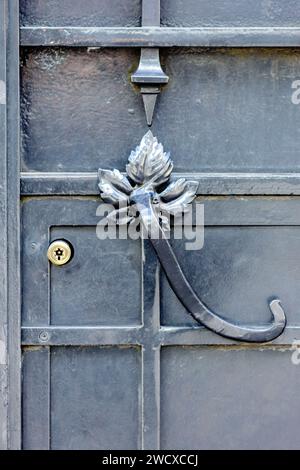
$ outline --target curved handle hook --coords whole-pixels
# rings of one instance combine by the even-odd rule
[[[130,154],[126,168],[128,178],[115,169],[114,171],[99,169],[99,188],[102,199],[118,208],[109,214],[108,218],[114,219],[118,215],[118,224],[128,224],[134,219],[134,215],[126,210],[129,204],[135,204],[146,232],[155,250],[172,288],[179,299],[195,320],[220,335],[240,341],[251,342],[268,342],[279,336],[283,331],[286,325],[286,317],[278,299],[273,300],[269,305],[273,316],[272,322],[268,325],[253,327],[230,322],[210,310],[195,293],[184,274],[162,228],[152,205],[152,201],[156,201],[160,209],[172,214],[181,213],[194,198],[198,187],[198,183],[181,178],[169,184],[170,175],[174,166],[169,154],[164,151],[163,147],[149,130],[141,141],[139,146]],[[159,188],[169,182],[167,186],[160,193]]]
[[[131,198],[136,205],[138,210],[144,227],[151,242],[155,250],[169,282],[177,297],[196,321],[216,333],[225,337],[240,341],[249,342],[266,342],[271,341],[278,337],[283,331],[286,325],[286,316],[278,298],[271,301],[269,305],[273,318],[271,324],[254,327],[232,323],[211,311],[201,300],[194,291],[184,274],[173,250],[165,234],[153,209],[150,195],[146,197],[145,193],[141,195],[137,194]],[[151,237],[151,233],[156,233],[156,237]]]

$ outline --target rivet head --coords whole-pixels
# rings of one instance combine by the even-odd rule
[[[39,340],[42,342],[46,342],[50,339],[49,335],[47,331],[41,331],[39,335]]]
[[[55,240],[50,244],[47,252],[47,256],[50,262],[56,266],[60,266],[64,265],[70,261],[72,255],[72,251],[71,247],[69,243],[63,240]]]

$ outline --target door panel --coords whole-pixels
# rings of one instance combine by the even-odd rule
[[[188,27],[204,26],[209,27],[219,27],[276,26],[297,26],[300,11],[299,2],[296,0],[269,0],[271,1],[259,0],[221,0],[161,0],[162,7],[161,14],[161,18],[162,24],[167,26]]]
[[[174,248],[179,257],[181,264],[198,295],[212,310],[221,314],[231,320],[247,324],[268,323],[270,316],[267,300],[271,298],[279,297],[288,312],[288,322],[292,325],[299,325],[299,293],[300,269],[297,257],[300,247],[300,227],[282,227],[244,226],[242,227],[206,227],[205,232],[205,239],[204,248],[200,251],[183,253],[184,249],[184,241],[173,243]],[[163,281],[162,298],[163,323],[167,325],[178,325],[197,324],[185,311],[164,277]]]
[[[158,274],[156,256],[136,240],[99,240],[96,236],[98,198],[24,198],[22,217],[24,239],[23,248],[23,448],[86,449],[140,448],[143,444],[140,418],[145,412],[150,429],[158,433],[162,448],[277,448],[296,448],[296,443],[298,370],[292,362],[291,340],[299,339],[298,290],[300,279],[298,256],[300,245],[299,218],[300,198],[240,197],[199,198],[196,202],[204,204],[205,224],[204,247],[197,251],[186,251],[182,240],[174,240],[171,233],[171,242],[182,266],[195,290],[211,308],[234,321],[253,325],[267,323],[270,318],[267,302],[270,297],[279,296],[288,314],[287,332],[272,345],[240,346],[206,330],[190,318],[175,296],[163,273]],[[48,264],[46,254],[49,241],[64,238],[73,244],[74,255],[69,264],[59,267]],[[151,423],[157,412],[162,425]],[[156,393],[161,389],[161,397],[157,403]],[[226,428],[226,438],[221,439]]]
[[[23,366],[26,373],[23,386],[24,402],[23,420],[24,424],[24,449],[47,448],[51,442],[51,449],[136,449],[139,444],[139,413],[140,355],[138,349],[130,348],[90,348],[61,347],[42,350],[24,350]],[[36,370],[43,371],[43,377],[37,377]],[[50,416],[48,408],[51,401]],[[37,417],[37,412],[42,413]]]
[[[21,24],[26,26],[30,25],[67,26],[139,26],[141,13],[141,0],[122,0],[121,2],[117,0],[84,0],[84,6],[82,0],[20,0],[20,14]]]
[[[96,227],[101,218],[96,216],[96,210],[99,204],[98,200],[80,199],[43,199],[24,201],[23,212],[24,240],[23,245],[23,325],[53,324],[60,325],[132,325],[141,323],[141,261],[139,241],[117,239],[113,240],[99,240],[96,236]],[[74,256],[67,265],[59,267],[49,265],[46,254],[49,243],[57,239],[66,239],[73,246]],[[60,211],[63,210],[63,218]]]
[[[154,133],[167,149],[172,149],[172,157],[176,163],[176,171],[182,172],[215,171],[237,172],[252,171],[299,171],[298,150],[300,146],[300,115],[298,107],[291,100],[293,91],[292,86],[295,77],[300,76],[300,51],[273,49],[239,49],[219,50],[179,49],[163,51],[162,58],[166,71],[174,77],[163,90],[157,106],[156,117],[152,127]],[[88,50],[60,48],[56,49],[29,49],[24,52],[22,71],[22,165],[24,171],[95,171],[100,166],[122,168],[132,149],[133,143],[138,142],[146,131],[144,114],[138,92],[128,80],[129,74],[137,67],[139,51],[124,49]]]
[[[54,267],[50,268],[51,300],[51,323],[61,325],[65,324],[72,325],[127,325],[140,323],[140,309],[141,299],[140,246],[139,242],[128,240],[105,240],[101,243],[95,236],[96,226],[80,226],[75,228],[65,227],[56,227],[51,229],[50,239],[66,239],[72,244],[74,251],[73,260],[63,269],[59,270]],[[70,302],[74,306],[70,311]]]
[[[166,449],[297,448],[297,424],[300,418],[298,394],[300,373],[292,357],[299,334],[300,164],[300,112],[291,98],[300,75],[300,59],[297,35],[300,12],[297,1],[261,1],[176,0],[146,1],[142,11],[142,1],[90,0],[85,2],[21,0],[21,126],[22,318],[22,445],[24,449]],[[124,170],[128,157],[148,129],[139,88],[130,80],[139,63],[143,41],[153,48],[159,41],[161,65],[170,78],[158,97],[151,131],[172,155],[176,178],[180,175],[200,182],[194,206],[204,204],[204,247],[195,251],[185,250],[185,240],[175,240],[174,233],[181,221],[173,221],[170,240],[181,266],[196,292],[210,308],[234,322],[257,326],[270,321],[269,300],[275,297],[281,300],[287,315],[287,329],[271,343],[246,345],[216,334],[192,320],[170,287],[149,241],[126,239],[126,228],[119,228],[117,240],[96,238],[97,208],[102,205],[97,185],[97,168]],[[59,267],[50,264],[46,256],[50,241],[65,239],[74,247],[70,263]],[[185,229],[191,235],[199,223],[195,217]],[[159,30],[159,3],[161,3],[161,26]]]
[[[162,448],[194,449],[296,449],[300,446],[297,432],[299,417],[299,403],[297,389],[300,383],[300,374],[291,360],[291,353],[288,348],[247,349],[239,348],[178,348],[173,347],[163,349],[162,354],[161,386],[162,398],[162,425],[161,438]]]

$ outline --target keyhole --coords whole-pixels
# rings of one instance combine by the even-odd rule
[[[55,250],[55,255],[58,261],[60,261],[64,254],[64,250],[63,250],[60,248],[59,248]]]

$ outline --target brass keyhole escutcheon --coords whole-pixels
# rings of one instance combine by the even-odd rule
[[[64,265],[69,262],[72,256],[72,250],[71,245],[67,242],[63,240],[55,240],[50,244],[47,252],[47,256],[50,262],[56,266],[60,266]]]

